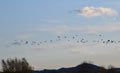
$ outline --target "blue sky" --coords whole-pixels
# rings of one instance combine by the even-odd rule
[[[119,44],[120,36],[119,31],[120,33],[120,24],[119,20],[120,20],[119,14],[120,12],[119,7],[120,1],[118,0],[115,1],[111,0],[78,0],[72,1],[74,0],[19,0],[0,0],[0,59],[14,58],[16,57],[20,58],[25,57],[35,69],[42,69],[49,68],[54,69],[52,68],[68,67],[77,65],[84,61],[92,61],[96,64],[101,65],[107,65],[111,64],[117,67],[120,67],[119,64],[118,66],[120,60],[119,57],[120,48]],[[111,41],[115,41],[112,44]]]

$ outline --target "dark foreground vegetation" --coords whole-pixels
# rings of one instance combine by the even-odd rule
[[[36,71],[38,70],[34,71],[33,69],[29,64],[25,58],[20,59],[14,58],[16,59],[12,59],[2,60],[1,62],[2,68],[2,72],[0,72],[1,73],[120,73],[120,68],[115,68],[112,66],[107,67],[109,68],[103,68],[105,67],[95,65],[90,63],[84,62],[81,64],[75,67],[65,68],[61,68],[57,70],[50,70],[44,69],[46,70]]]
[[[31,67],[25,58],[20,59],[22,60],[16,58],[14,59],[12,59],[2,60],[1,64],[2,62],[2,72],[0,73],[33,73],[32,67]]]

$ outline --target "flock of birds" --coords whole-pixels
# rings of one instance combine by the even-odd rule
[[[64,41],[64,43],[67,42],[73,42],[75,44],[90,43],[101,43],[105,44],[114,43],[120,43],[120,41],[110,40],[111,39],[106,40],[102,39],[103,35],[101,34],[100,34],[96,36],[100,37],[99,38],[99,40],[91,40],[93,41],[87,40],[87,39],[80,36],[80,35],[66,36],[56,36],[55,39],[46,40],[42,41],[35,41],[21,40],[15,40],[10,44],[13,45],[18,45],[16,46],[25,45],[39,45],[45,44],[49,43],[47,44],[51,43],[55,43],[60,41]]]

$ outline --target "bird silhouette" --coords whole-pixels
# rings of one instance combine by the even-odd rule
[[[28,44],[28,41],[26,41],[25,44]]]

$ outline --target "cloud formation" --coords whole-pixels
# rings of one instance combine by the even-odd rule
[[[46,28],[39,28],[34,30],[36,31],[49,32],[51,32],[57,34],[64,34],[64,33],[73,31],[84,32],[82,31],[89,33],[93,33],[106,32],[115,32],[120,31],[120,25],[118,24],[108,24],[106,25],[98,25],[94,26],[96,25],[90,26],[71,26],[63,25],[57,26]]]
[[[16,36],[16,38],[21,39],[28,39],[34,36],[31,34],[26,34],[28,33],[24,34],[20,34]]]
[[[81,9],[74,10],[77,14],[85,17],[93,17],[105,15],[111,16],[116,15],[119,13],[115,10],[110,8],[100,7],[96,8],[98,7],[85,7]]]

